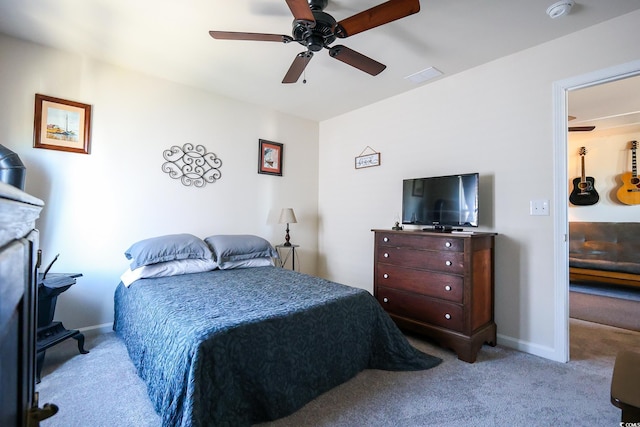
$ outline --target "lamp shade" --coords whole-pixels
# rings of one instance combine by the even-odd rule
[[[292,208],[283,208],[280,215],[279,222],[280,223],[297,223],[297,222],[294,211]]]

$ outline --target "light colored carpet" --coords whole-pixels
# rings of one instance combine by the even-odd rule
[[[443,364],[430,370],[415,372],[392,372],[366,370],[350,381],[320,396],[289,417],[263,424],[263,427],[315,426],[443,426],[612,426],[619,425],[620,411],[610,403],[610,383],[614,360],[618,350],[624,348],[640,351],[640,333],[571,319],[571,363],[558,363],[502,347],[483,347],[475,364],[462,363],[450,352],[417,338],[410,337],[411,343],[423,351],[443,358]],[[153,410],[144,384],[138,377],[122,342],[112,332],[88,339],[89,354],[78,355],[74,340],[68,340],[48,351],[41,384],[37,386],[41,403],[52,402],[60,406],[60,413],[40,424],[44,427],[90,426],[95,427],[160,426],[160,420]]]

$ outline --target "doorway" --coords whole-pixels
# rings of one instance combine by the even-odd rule
[[[570,195],[568,213],[570,240],[572,231],[579,235],[597,233],[603,230],[602,226],[607,227],[620,223],[636,223],[640,217],[640,206],[636,205],[636,193],[627,198],[627,193],[619,194],[619,190],[626,190],[620,175],[631,170],[631,141],[640,140],[640,96],[633,96],[640,93],[640,76],[634,76],[568,92],[569,131],[568,136],[568,168]],[[625,329],[640,330],[639,302],[640,290],[631,284],[626,284],[622,278],[605,283],[600,283],[583,278],[574,283],[570,283],[569,313],[571,318]],[[637,251],[629,251],[628,256],[638,257]],[[628,237],[620,235],[623,240]]]
[[[571,78],[553,83],[554,120],[553,124],[554,136],[554,186],[555,190],[554,201],[556,207],[554,215],[554,237],[555,265],[554,272],[555,306],[554,310],[555,318],[555,335],[554,344],[557,351],[557,360],[565,362],[569,361],[569,288],[568,257],[569,189],[567,184],[569,180],[568,166],[568,141],[567,132],[568,102],[570,92],[640,75],[640,61],[633,62]]]

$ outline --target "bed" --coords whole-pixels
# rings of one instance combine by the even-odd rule
[[[127,286],[122,282],[117,286],[114,298],[115,306],[114,329],[124,342],[140,377],[145,381],[150,398],[164,426],[243,426],[276,419],[291,414],[319,395],[348,380],[364,369],[405,370],[420,370],[432,368],[440,363],[440,359],[420,352],[411,346],[371,294],[366,291],[270,265],[246,266],[242,268],[226,268],[164,276],[139,278]],[[212,250],[212,257],[224,266],[224,258]]]

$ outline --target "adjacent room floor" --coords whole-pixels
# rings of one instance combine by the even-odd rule
[[[570,283],[570,316],[574,318],[630,330],[640,331],[640,288],[625,286],[604,285],[595,283]]]

